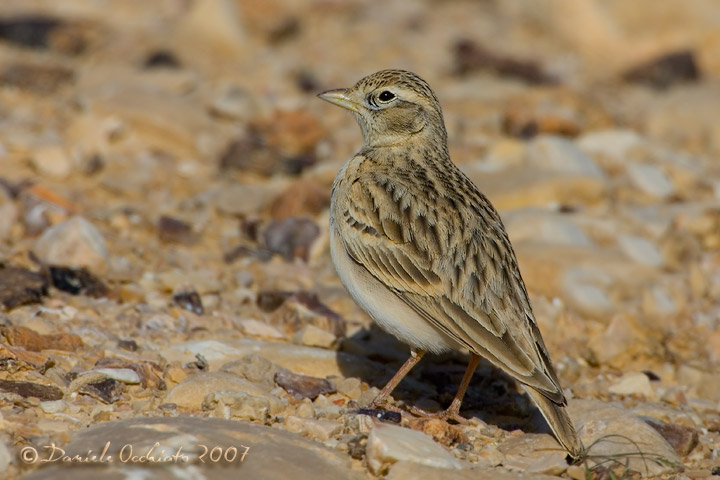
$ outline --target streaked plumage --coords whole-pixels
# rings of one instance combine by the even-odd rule
[[[576,457],[582,448],[565,408],[566,401],[538,329],[510,241],[500,218],[491,203],[451,161],[447,148],[447,136],[438,100],[426,82],[411,72],[387,69],[362,79],[353,88],[329,91],[319,96],[354,112],[363,132],[364,147],[342,167],[333,185],[330,216],[332,257],[341,279],[353,298],[379,325],[419,353],[466,349],[491,361],[522,383],[543,413],[563,447]],[[456,412],[465,389],[461,387],[460,399],[452,405]],[[387,395],[396,384],[382,392]]]

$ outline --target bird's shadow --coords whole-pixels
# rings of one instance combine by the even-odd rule
[[[551,433],[550,429],[539,410],[512,377],[483,358],[475,373],[462,402],[461,415],[466,418],[476,417],[488,424],[510,431],[518,429],[527,433]],[[423,408],[431,404],[446,409],[453,399],[467,366],[469,354],[452,352],[440,355],[427,354],[398,386],[392,395],[395,400],[400,400],[407,405],[413,405]],[[349,357],[339,355],[337,360],[344,376],[359,376],[361,380],[374,387],[382,388],[385,384],[409,356],[409,348],[372,323],[369,328],[359,330],[345,340],[340,350],[362,356],[387,367],[376,369],[358,369]]]

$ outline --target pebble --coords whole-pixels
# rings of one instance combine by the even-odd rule
[[[626,373],[616,382],[607,389],[611,393],[621,395],[632,395],[634,394],[643,395],[649,398],[654,398],[656,397],[648,376],[643,373],[636,372],[634,373]]]
[[[285,334],[275,327],[265,322],[254,319],[245,319],[237,321],[237,324],[245,335],[262,339],[277,340],[285,338]]]
[[[64,147],[60,145],[49,145],[37,148],[33,153],[31,157],[31,163],[38,173],[42,175],[61,180],[67,178],[71,173],[73,168],[73,164]]]
[[[368,465],[373,473],[379,474],[386,470],[392,464],[399,461],[406,461],[423,465],[448,469],[460,469],[466,466],[438,444],[430,437],[422,433],[402,427],[376,422],[369,434],[366,448]]]
[[[572,141],[560,137],[547,135],[540,135],[530,143],[528,151],[528,158],[531,165],[545,169],[568,173],[577,174],[585,176],[602,178],[604,175],[603,171],[597,166],[592,158],[576,147]]]
[[[654,198],[661,199],[666,199],[674,193],[675,189],[671,181],[665,173],[658,167],[654,165],[636,163],[632,163],[627,166],[627,171],[632,184],[642,192]]]
[[[618,238],[618,243],[623,253],[636,262],[653,267],[660,267],[665,263],[661,252],[653,243],[641,237],[621,234]]]
[[[230,373],[246,379],[256,384],[264,386],[271,390],[275,385],[275,376],[280,370],[280,368],[264,358],[256,354],[250,354],[244,356],[240,359],[229,362],[223,365],[219,371]]]
[[[296,332],[293,336],[293,343],[312,347],[327,348],[331,348],[335,343],[337,339],[332,333],[312,325],[306,325]]]
[[[102,375],[108,378],[110,378],[126,384],[138,384],[142,382],[139,374],[133,370],[128,368],[101,368],[99,369],[95,369],[80,373],[79,376],[88,375]]]
[[[634,149],[643,145],[643,138],[637,133],[631,130],[615,129],[586,132],[576,142],[578,147],[583,151],[589,154],[602,156],[613,160],[617,162],[624,161],[629,153]]]
[[[304,398],[315,399],[318,395],[331,393],[335,392],[335,388],[330,381],[323,379],[295,373],[282,369],[275,374],[275,382],[284,389],[291,395],[297,398]]]
[[[291,415],[285,418],[284,426],[289,431],[299,433],[321,441],[325,441],[339,434],[342,429],[342,424],[329,420],[319,420],[308,418],[303,418]]]
[[[164,403],[173,403],[182,408],[192,410],[197,410],[201,409],[205,397],[211,393],[231,391],[239,392],[256,397],[269,398],[269,394],[264,390],[255,384],[245,379],[226,372],[201,372],[194,375],[190,376],[174,387],[167,393],[164,399]]]
[[[34,252],[45,264],[85,268],[98,275],[104,275],[108,269],[109,256],[104,238],[94,225],[84,218],[79,216],[75,216],[66,221],[47,229],[36,242]]]

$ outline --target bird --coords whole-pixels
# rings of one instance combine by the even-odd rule
[[[510,240],[499,214],[489,200],[450,159],[445,125],[439,100],[426,81],[408,70],[386,69],[364,77],[351,87],[329,90],[317,95],[322,99],[351,111],[361,127],[363,142],[361,149],[341,166],[331,189],[330,222],[330,254],[339,277],[352,298],[380,327],[410,347],[410,357],[377,395],[371,407],[393,409],[387,400],[394,389],[426,352],[469,351],[469,362],[454,399],[448,408],[438,414],[411,407],[411,413],[461,422],[460,405],[477,366],[483,357],[519,382],[539,408],[561,446],[575,459],[583,453],[583,446],[567,412],[567,402],[538,327]]]

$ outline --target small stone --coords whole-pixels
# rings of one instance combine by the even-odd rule
[[[399,461],[406,461],[424,465],[449,469],[459,469],[463,468],[462,462],[453,457],[450,453],[425,434],[398,426],[383,423],[379,423],[373,427],[368,437],[366,450],[368,465],[371,471],[377,475],[381,474],[392,464]]]
[[[68,388],[82,394],[88,395],[107,404],[113,404],[121,398],[123,390],[123,384],[111,378],[105,376],[105,378],[84,383],[82,383],[84,379],[80,378],[74,380]],[[76,382],[80,382],[79,386]]]
[[[17,394],[23,397],[23,398],[34,397],[44,401],[49,400],[59,400],[63,398],[63,394],[61,390],[56,387],[30,382],[21,381],[5,380],[0,379],[0,391]]]
[[[676,191],[669,177],[658,167],[654,165],[635,163],[628,164],[627,171],[630,179],[634,186],[646,194],[655,198],[664,199],[672,195]]]
[[[83,267],[79,268],[59,266],[51,265],[49,268],[53,286],[58,289],[75,295],[85,295],[97,298],[108,295],[108,288],[102,281]]]
[[[238,321],[238,324],[244,334],[248,336],[274,340],[285,338],[285,334],[273,326],[261,321],[254,319],[245,319]]]
[[[655,395],[649,377],[643,373],[636,372],[624,374],[619,380],[608,388],[609,393],[621,395],[635,395],[633,394],[643,395],[648,398],[653,398]]]
[[[602,284],[607,282],[601,272],[595,273],[591,272],[587,269],[577,267],[568,269],[563,276],[563,292],[569,304],[583,313],[589,316],[596,317],[605,317],[615,309],[611,301]]]
[[[98,275],[102,275],[107,272],[109,258],[105,242],[101,234],[92,224],[82,217],[77,216],[47,229],[38,240],[33,250],[40,260],[49,265],[60,265],[74,267],[84,267]]]
[[[49,349],[67,351],[75,351],[83,346],[82,340],[76,335],[63,333],[51,335],[42,335],[26,327],[0,326],[0,332],[7,340],[11,345],[25,348],[30,351],[37,352]]]
[[[192,225],[184,221],[167,215],[164,215],[159,218],[157,226],[158,236],[161,241],[167,243],[172,243],[186,245],[192,245],[197,240],[197,236],[193,230]]]
[[[256,354],[249,354],[237,360],[224,364],[220,369],[220,371],[229,373],[246,379],[253,383],[262,385],[270,389],[275,386],[275,375],[281,370],[278,366]]]
[[[528,153],[528,159],[532,165],[545,169],[567,173],[578,174],[593,177],[605,177],[602,171],[589,156],[576,147],[572,141],[560,137],[547,135],[541,135],[532,141],[529,146]]]
[[[165,403],[173,403],[177,404],[179,408],[192,409],[201,409],[204,401],[207,396],[212,393],[222,391],[233,391],[245,393],[252,396],[267,398],[269,394],[260,387],[252,383],[247,380],[225,372],[201,372],[189,377],[174,387],[169,391],[164,400]]]
[[[643,417],[644,421],[658,432],[673,448],[679,456],[686,456],[698,445],[699,439],[698,431],[694,428],[676,424],[668,424],[652,418],[647,417]]]
[[[10,464],[13,458],[7,446],[4,441],[0,440],[0,471],[7,472]]]
[[[336,337],[345,337],[346,325],[344,320],[339,314],[328,307],[319,300],[316,294],[301,291],[289,295],[285,292],[272,292],[268,295],[261,293],[258,297],[258,304],[265,310],[269,309],[274,311],[270,322],[281,327],[289,333],[295,332],[307,325],[313,325],[331,333]]]
[[[61,413],[67,410],[67,405],[65,401],[61,400],[49,400],[40,402],[39,406],[43,411],[43,412],[48,414]]]
[[[305,398],[295,407],[295,413],[298,417],[307,419],[311,419],[315,417],[315,409],[312,403],[309,398]]]
[[[48,281],[44,276],[26,269],[18,267],[6,267],[0,269],[0,305],[6,309],[10,310],[19,306],[29,304],[41,302],[43,296],[47,295],[48,291]]]
[[[219,390],[215,392],[210,393],[206,396],[201,405],[203,410],[215,410],[220,417],[244,419],[254,421],[264,421],[268,419],[271,413],[271,403],[267,397],[252,395],[244,392]]]
[[[247,90],[235,85],[223,85],[214,97],[210,106],[210,112],[216,116],[233,120],[238,120],[246,122],[254,118],[257,113],[258,108],[253,96]]]
[[[275,376],[275,382],[289,393],[297,398],[306,398],[315,399],[318,395],[323,394],[331,393],[335,392],[335,387],[327,380],[294,373],[287,370],[281,370]]]
[[[661,252],[654,244],[643,238],[624,234],[619,236],[618,241],[621,250],[631,259],[639,263],[653,267],[660,267],[665,263]]]
[[[645,63],[632,68],[627,71],[623,74],[623,79],[629,82],[645,84],[658,89],[663,89],[677,84],[696,81],[700,79],[700,73],[694,53],[690,50],[681,50],[664,54]]]
[[[141,376],[135,371],[128,368],[101,368],[92,370],[81,373],[78,377],[89,374],[98,373],[123,383],[128,384],[141,384]]]
[[[262,236],[263,242],[263,247],[272,252],[279,254],[287,261],[291,261],[295,258],[299,258],[307,261],[309,256],[310,250],[313,243],[320,234],[320,230],[317,224],[313,220],[306,218],[299,218],[293,217],[282,220],[275,220],[271,221],[264,231]]]
[[[362,382],[357,378],[350,377],[352,378],[344,378],[335,382],[337,392],[347,396],[353,400],[359,400],[362,393]]]
[[[184,309],[192,312],[198,315],[204,315],[204,307],[200,295],[193,288],[184,288],[173,294],[173,301],[179,306]]]
[[[314,347],[325,348],[329,348],[333,346],[337,339],[332,333],[314,326],[315,325],[307,325],[297,331],[293,337],[293,343]]]
[[[287,430],[302,434],[321,441],[325,441],[341,432],[342,428],[342,424],[334,421],[326,420],[319,420],[294,416],[290,415],[285,420],[284,425]]]
[[[590,154],[597,155],[611,159],[615,161],[623,161],[630,151],[642,145],[643,141],[642,136],[631,130],[603,130],[588,132],[582,135],[577,141],[578,147],[583,151]]]
[[[58,179],[64,179],[68,177],[72,171],[73,165],[64,147],[59,145],[50,145],[41,147],[35,150],[31,157],[31,163],[39,174],[44,175]]]
[[[173,52],[168,50],[157,50],[148,54],[144,60],[142,65],[144,69],[178,69],[182,67],[181,62]]]

